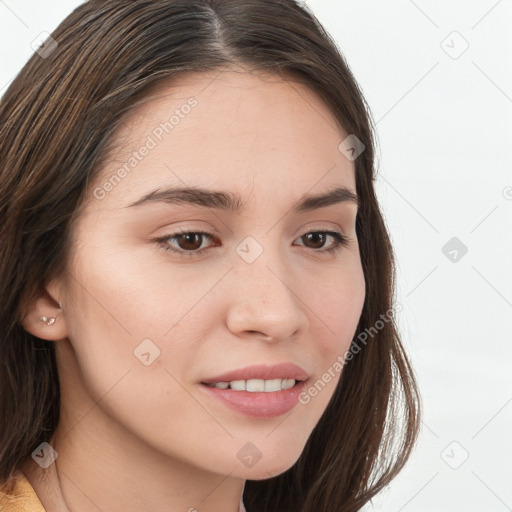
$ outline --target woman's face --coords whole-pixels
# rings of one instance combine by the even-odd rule
[[[351,200],[317,203],[311,208],[296,208],[304,197],[322,195],[340,186],[356,192],[354,162],[344,156],[338,147],[349,134],[342,131],[325,105],[306,86],[276,77],[230,71],[184,76],[137,109],[118,133],[116,154],[90,188],[85,210],[76,224],[68,270],[54,288],[63,309],[66,338],[57,342],[63,413],[60,421],[73,425],[88,422],[88,429],[97,429],[96,438],[109,437],[105,450],[127,449],[120,442],[129,438],[140,460],[149,452],[185,463],[197,469],[248,479],[264,479],[281,473],[294,464],[332,397],[340,376],[339,360],[350,346],[363,306],[365,286],[355,228],[357,205]],[[225,373],[255,365],[271,366],[289,362],[305,370],[305,387],[273,392],[214,391],[202,383]],[[223,197],[171,193],[143,201],[149,193],[179,188],[221,192]],[[240,211],[229,207],[225,197],[240,198]],[[231,407],[219,397],[225,394],[242,403]],[[342,234],[349,241],[343,246],[328,231]],[[87,414],[86,401],[94,405],[94,414]],[[297,399],[298,391],[305,391],[309,399]],[[316,394],[306,392],[318,381]]]

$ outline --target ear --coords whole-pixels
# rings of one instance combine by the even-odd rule
[[[23,320],[22,324],[25,330],[37,337],[43,339],[57,341],[67,338],[68,332],[60,293],[53,281],[49,285],[39,291],[30,304],[26,315]]]

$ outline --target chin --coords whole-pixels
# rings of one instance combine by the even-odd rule
[[[249,480],[264,480],[272,478],[277,476],[285,472],[291,468],[295,463],[297,459],[289,461],[283,461],[283,463],[278,466],[274,464],[270,464],[258,466],[258,464],[246,471],[243,477]]]

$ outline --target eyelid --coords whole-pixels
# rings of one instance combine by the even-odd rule
[[[351,224],[350,223],[344,228],[342,227],[343,223],[338,220],[337,222],[331,220],[326,226],[324,221],[313,221],[306,224],[305,228],[303,224],[300,229],[296,230],[298,234],[295,236],[301,236],[311,231],[325,231],[336,230],[346,235],[347,227],[350,228]],[[200,222],[206,227],[198,226],[179,226],[175,228],[165,227],[157,231],[164,231],[162,236],[171,236],[183,233],[194,233],[205,232],[214,236],[220,237],[221,233],[216,229],[212,227],[210,223]],[[228,229],[229,232],[234,232],[230,229]]]

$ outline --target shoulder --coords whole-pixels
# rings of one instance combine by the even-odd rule
[[[8,481],[0,485],[0,510],[3,512],[46,512],[32,486],[23,473],[19,469],[11,477]]]

